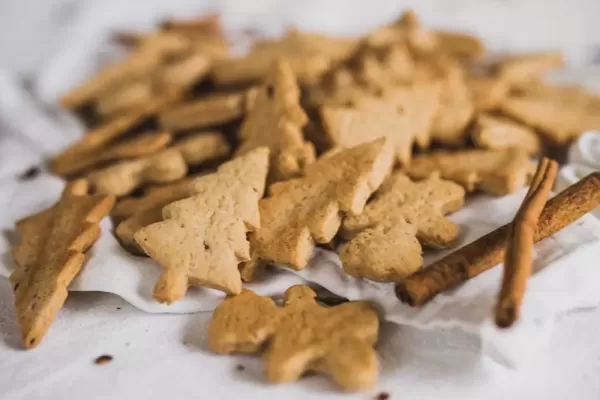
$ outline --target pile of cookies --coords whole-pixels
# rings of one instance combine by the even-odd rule
[[[85,253],[100,236],[99,220],[110,214],[116,239],[132,254],[150,257],[165,269],[153,290],[156,301],[169,304],[182,298],[191,284],[216,289],[229,295],[215,312],[209,333],[209,347],[218,353],[257,352],[268,341],[265,359],[266,377],[275,383],[296,380],[307,370],[327,371],[343,389],[363,389],[377,380],[377,360],[373,347],[378,337],[378,314],[367,302],[350,302],[330,308],[317,303],[313,290],[301,285],[287,290],[283,307],[244,289],[242,282],[270,272],[266,266],[304,269],[316,245],[340,245],[339,256],[347,274],[380,282],[401,282],[423,267],[422,247],[450,247],[460,229],[445,216],[463,207],[466,194],[480,190],[501,197],[529,184],[536,166],[530,159],[549,147],[564,146],[586,129],[600,128],[600,99],[578,87],[550,86],[542,81],[543,73],[564,65],[560,53],[528,54],[489,59],[481,40],[472,35],[424,29],[410,10],[392,24],[380,27],[357,39],[338,38],[291,30],[278,40],[258,40],[246,56],[235,57],[216,17],[168,22],[151,34],[121,34],[116,38],[131,50],[129,55],[63,96],[60,105],[79,114],[91,127],[84,137],[48,161],[52,172],[68,180],[63,195],[53,207],[17,222],[21,243],[13,250],[16,269],[11,278],[24,343],[27,348],[36,347],[67,297],[67,287],[83,266]]]

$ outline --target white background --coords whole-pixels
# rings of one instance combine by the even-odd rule
[[[0,279],[0,398],[4,400],[23,399],[198,399],[331,398],[342,397],[326,379],[315,376],[290,385],[268,386],[262,381],[259,357],[218,357],[205,352],[204,337],[208,315],[151,315],[142,313],[113,296],[95,293],[77,293],[71,296],[39,348],[26,352],[21,350],[10,288],[6,281]],[[279,33],[286,24],[297,24],[304,28],[339,33],[358,34],[382,22],[391,21],[410,1],[343,1],[339,0],[253,1],[176,1],[0,0],[0,72],[17,80],[37,98],[50,102],[59,93],[87,75],[103,60],[102,45],[111,29],[134,26],[146,30],[167,13],[177,15],[219,7],[225,11],[227,26],[257,28],[271,34]],[[381,381],[374,390],[354,395],[356,399],[371,399],[380,391],[388,391],[393,399],[600,399],[600,310],[569,314],[560,320],[549,343],[532,363],[517,371],[507,370],[479,357],[477,339],[452,331],[426,332],[384,324],[378,349],[382,364]],[[595,84],[598,69],[591,64],[600,46],[600,2],[593,0],[544,1],[540,0],[422,0],[413,5],[428,25],[463,28],[482,34],[490,46],[498,50],[517,50],[559,48],[568,54],[573,73]],[[93,365],[93,358],[109,353],[115,360],[103,366]],[[245,371],[236,371],[237,363],[246,366]]]

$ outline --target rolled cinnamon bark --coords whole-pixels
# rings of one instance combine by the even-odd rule
[[[495,230],[450,254],[411,276],[396,286],[396,295],[403,302],[413,306],[422,305],[440,293],[456,286],[502,262],[505,252],[506,239],[510,228],[510,223]],[[541,214],[538,227],[534,240],[537,242],[559,231],[596,207],[600,205],[600,172],[595,172],[569,187],[548,201]]]
[[[509,328],[519,317],[521,304],[525,293],[527,282],[531,274],[532,268],[533,251],[535,236],[539,223],[539,219],[554,184],[558,167],[556,162],[545,157],[538,163],[538,168],[531,184],[528,192],[514,218],[510,232],[507,238],[504,261],[503,277],[495,312],[496,325],[501,328]]]

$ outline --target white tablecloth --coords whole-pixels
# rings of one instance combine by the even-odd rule
[[[153,400],[178,399],[232,399],[257,400],[282,398],[289,399],[372,399],[381,391],[389,392],[391,399],[484,399],[489,400],[524,399],[562,400],[566,399],[597,400],[600,392],[600,341],[596,333],[600,330],[600,312],[579,312],[565,317],[557,327],[550,342],[530,364],[517,371],[506,369],[479,357],[479,343],[471,337],[452,331],[421,331],[389,324],[383,325],[378,351],[381,361],[380,381],[376,388],[367,392],[350,395],[339,393],[327,379],[317,376],[309,377],[295,383],[275,386],[266,384],[262,378],[260,358],[255,356],[218,356],[207,352],[204,343],[209,314],[173,315],[153,315],[140,312],[117,297],[98,293],[73,293],[59,314],[43,343],[32,352],[20,349],[19,331],[15,321],[10,287],[6,281],[0,279],[0,396],[3,400],[128,399]],[[112,362],[99,366],[94,364],[94,358],[105,354],[113,356]],[[243,365],[246,370],[238,371],[236,365]]]

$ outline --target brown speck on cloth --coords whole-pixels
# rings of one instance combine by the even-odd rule
[[[98,365],[102,365],[112,361],[113,357],[110,355],[102,355],[98,357],[97,357],[94,362]]]
[[[41,172],[41,168],[37,166],[33,166],[24,171],[23,173],[18,176],[18,180],[24,181],[33,179],[38,176]]]

